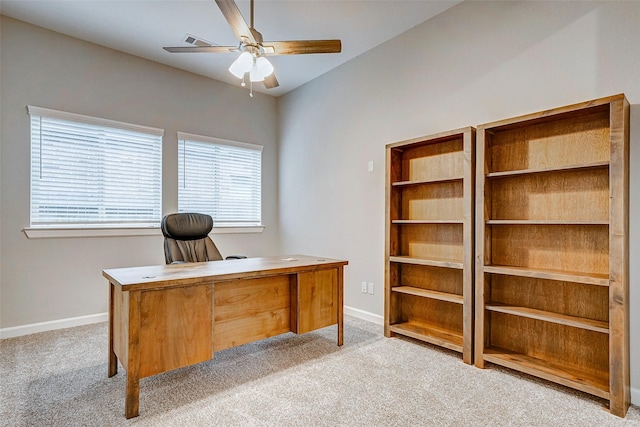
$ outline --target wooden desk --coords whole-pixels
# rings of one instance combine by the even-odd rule
[[[218,351],[291,331],[300,334],[334,324],[338,324],[337,345],[343,345],[343,268],[349,262],[312,256],[294,255],[286,256],[184,264],[112,269],[104,270],[103,274],[110,282],[109,327],[109,377],[116,375],[119,359],[127,373],[125,411],[126,419],[139,415],[139,379],[208,360]]]

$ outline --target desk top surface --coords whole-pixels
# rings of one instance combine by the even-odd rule
[[[122,286],[123,291],[159,288],[178,285],[187,285],[210,281],[214,282],[257,277],[280,274],[289,274],[338,267],[347,265],[349,261],[302,255],[279,256],[239,259],[220,261],[162,265],[109,269],[103,270],[103,276],[108,279],[111,284]]]

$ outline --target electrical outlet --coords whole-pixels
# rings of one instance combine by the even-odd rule
[[[363,293],[367,293],[368,289],[367,284],[368,283],[364,281],[362,282],[361,283],[361,292]]]
[[[370,283],[367,283],[367,293],[371,295],[375,294],[374,293],[374,284],[372,282],[368,282]]]

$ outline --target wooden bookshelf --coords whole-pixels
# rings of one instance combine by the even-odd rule
[[[589,393],[607,400],[612,414],[624,417],[630,402],[629,361],[628,279],[628,193],[629,105],[623,94],[478,126],[477,140],[476,181],[475,364],[482,369],[488,361]]]
[[[387,145],[385,273],[385,336],[402,335],[460,352],[465,363],[473,364],[473,291],[474,163],[475,129],[470,127]]]

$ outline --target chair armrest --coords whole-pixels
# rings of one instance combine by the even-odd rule
[[[230,255],[225,258],[226,260],[237,259],[243,259],[247,258],[247,256],[241,255]]]

